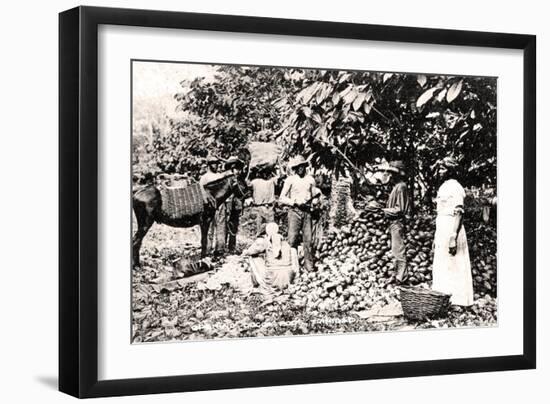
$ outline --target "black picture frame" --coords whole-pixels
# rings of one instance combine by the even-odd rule
[[[59,14],[59,274],[59,390],[77,397],[96,397],[314,383],[525,369],[534,369],[536,365],[536,87],[536,36],[527,35],[358,24],[160,11],[87,7],[76,7]],[[368,40],[376,41],[518,49],[523,51],[524,69],[523,88],[523,176],[524,180],[523,197],[523,354],[507,356],[289,369],[210,374],[202,374],[98,381],[98,81],[98,28],[99,24],[235,32]]]

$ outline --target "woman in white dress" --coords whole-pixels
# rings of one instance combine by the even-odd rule
[[[464,203],[465,191],[458,181],[452,178],[456,167],[458,163],[450,156],[442,160],[439,173],[443,178],[447,178],[439,188],[436,201],[437,209],[436,230],[434,240],[433,281],[432,289],[451,295],[451,304],[459,306],[471,306],[473,302],[473,285],[469,253],[466,234],[462,221],[464,210]]]

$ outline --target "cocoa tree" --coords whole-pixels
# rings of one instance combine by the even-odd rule
[[[209,81],[202,78],[182,83],[183,91],[175,95],[179,109],[188,113],[191,118],[171,122],[171,131],[160,141],[167,145],[166,149],[158,150],[161,155],[168,153],[170,148],[177,154],[181,156],[178,164],[170,166],[178,172],[198,170],[209,153],[225,158],[237,152],[251,140],[273,141],[282,126],[281,116],[273,109],[272,104],[276,99],[292,97],[293,78],[285,78],[286,73],[284,69],[235,66],[219,66],[213,80]]]
[[[298,152],[315,155],[314,161],[336,172],[347,166],[362,165],[381,157],[388,159],[404,159],[409,169],[410,184],[416,184],[416,188],[422,188],[425,195],[430,195],[435,181],[428,181],[433,175],[438,162],[445,156],[454,155],[461,163],[461,178],[465,185],[478,185],[482,183],[493,182],[496,177],[496,80],[492,78],[460,77],[449,76],[360,72],[308,71],[301,90],[297,93],[289,120],[290,126],[286,132],[287,142]]]
[[[405,160],[409,171],[412,190],[418,196],[430,196],[436,183],[434,174],[438,161],[451,154],[461,162],[461,179],[465,186],[493,183],[496,177],[496,78],[307,69],[233,66],[219,66],[212,81],[198,78],[189,83],[183,83],[183,91],[176,95],[178,108],[189,113],[190,118],[171,122],[171,130],[159,143],[157,151],[171,162],[164,168],[177,171],[195,170],[202,164],[207,154],[212,152],[225,158],[251,140],[275,141],[284,146],[285,155],[303,154],[310,157],[314,167],[324,167],[336,175],[344,171],[374,163],[380,158]],[[164,149],[159,144],[163,142],[167,145]]]

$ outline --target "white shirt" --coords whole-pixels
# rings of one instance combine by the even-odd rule
[[[254,204],[258,205],[269,204],[275,202],[275,184],[277,179],[276,177],[268,180],[258,178],[251,181],[252,188],[253,192],[253,198]]]
[[[313,195],[316,195],[319,191],[315,186],[315,179],[310,175],[306,175],[302,177],[296,174],[286,178],[279,200],[282,204],[291,205],[295,203],[306,203],[311,199]]]

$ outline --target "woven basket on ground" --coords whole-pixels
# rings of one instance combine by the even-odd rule
[[[448,311],[450,299],[450,295],[428,289],[417,287],[400,287],[400,293],[401,303],[405,317],[416,320],[421,320],[444,316]]]
[[[201,273],[211,270],[214,267],[210,258],[201,258],[199,254],[191,256],[187,257],[183,257],[179,259],[173,264],[176,271],[186,277],[192,276]]]

